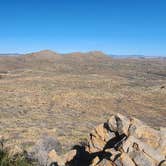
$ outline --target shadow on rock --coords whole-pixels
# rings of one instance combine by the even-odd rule
[[[77,150],[77,154],[76,155],[73,159],[74,160],[72,160],[65,165],[70,166],[86,166],[91,165],[93,160],[95,160],[93,159],[97,157],[99,158],[99,162],[97,163],[99,163],[104,159],[110,160],[110,157],[113,155],[109,152],[101,151],[93,153],[90,153],[86,151],[84,146],[80,145],[76,145],[72,148],[76,150]]]

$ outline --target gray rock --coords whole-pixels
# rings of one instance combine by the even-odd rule
[[[123,143],[122,148],[124,151],[124,152],[128,153],[133,151],[136,150],[144,151],[147,154],[152,158],[157,161],[158,161],[158,163],[163,160],[165,159],[164,155],[161,154],[160,151],[157,150],[152,148],[152,147],[143,142],[142,142],[138,139],[132,136],[129,136],[127,140]],[[135,150],[134,145],[138,145],[137,146],[138,149],[136,149]]]
[[[116,159],[114,163],[117,165],[115,166],[123,166],[121,161],[118,157],[118,159]]]
[[[117,130],[120,136],[122,134],[128,135],[128,132],[130,124],[130,119],[129,119],[126,117],[120,114],[117,114],[115,117],[117,124]]]
[[[111,117],[108,121],[108,125],[111,130],[115,132],[117,132],[121,135],[122,134],[128,135],[128,132],[130,124],[130,119],[129,119],[126,117],[120,114],[118,114],[116,115]]]
[[[107,123],[108,123],[108,125],[111,131],[115,131],[113,132],[117,131],[117,125],[116,121],[115,116],[111,116]]]
[[[134,162],[132,160],[128,155],[127,153],[122,153],[120,157],[122,165],[125,166],[135,166]]]
[[[159,143],[160,145],[158,149],[162,152],[161,153],[166,156],[166,128],[161,127],[160,130],[160,138],[161,136],[160,141]]]
[[[157,163],[152,159],[145,154],[146,153],[140,152],[135,152],[134,158],[133,159],[137,166],[157,166]]]

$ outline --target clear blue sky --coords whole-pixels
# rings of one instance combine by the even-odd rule
[[[101,50],[110,54],[134,54],[157,55],[166,55],[166,0],[0,0],[0,52],[3,53],[13,52],[18,53],[22,53],[41,50],[44,49],[51,49],[58,52],[85,51],[94,50]]]

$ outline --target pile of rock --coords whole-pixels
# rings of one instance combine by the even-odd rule
[[[81,144],[74,146],[72,150],[65,154],[62,154],[62,148],[60,143],[53,137],[45,136],[38,141],[30,154],[28,154],[31,159],[35,159],[41,166],[100,166],[166,166],[166,128],[161,128],[158,130],[153,129],[137,119],[133,118],[129,118],[119,114],[110,117],[108,121],[96,127],[90,134],[87,143]],[[3,140],[4,139],[0,138],[0,148],[3,148]],[[17,147],[17,152],[21,152],[20,151]]]
[[[61,166],[63,165],[78,166],[89,166],[87,165],[96,166],[165,166],[166,164],[165,158],[166,154],[166,128],[160,128],[160,130],[156,130],[149,127],[140,121],[134,118],[128,118],[120,114],[118,114],[113,116],[105,123],[98,126],[90,133],[88,143],[84,148],[77,148],[74,150],[63,156],[58,156],[56,152],[53,150],[48,153],[48,157],[51,162]]]
[[[160,128],[160,130],[155,130],[142,123],[142,122],[134,118],[128,118],[120,114],[116,114],[118,115],[113,116],[105,123],[98,126],[91,132],[89,140],[89,145],[86,150],[91,154],[97,154],[92,161],[92,166],[149,166],[163,166],[166,164],[165,160],[166,152],[166,128]]]

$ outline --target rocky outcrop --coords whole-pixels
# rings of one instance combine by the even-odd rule
[[[45,136],[38,141],[31,152],[28,157],[33,160],[38,161],[39,165],[44,166],[166,166],[166,128],[161,128],[158,130],[153,129],[137,119],[124,116],[120,114],[112,116],[104,123],[97,126],[89,135],[87,142],[74,146],[72,150],[64,154],[62,152],[62,148],[60,142],[54,138],[49,136]],[[13,149],[12,154],[17,154],[21,151],[18,147]],[[0,136],[0,149],[4,148],[3,146],[4,138]]]
[[[120,114],[111,117],[107,122],[96,127],[90,134],[89,140],[89,144],[86,149],[90,154],[100,153],[92,160],[92,165],[101,166],[99,165],[108,166],[110,165],[115,166],[160,166],[165,164],[166,148],[166,129],[162,128],[159,130],[155,130],[149,127],[140,121],[134,118],[128,118]],[[106,164],[102,164],[104,159],[108,161],[103,163]],[[98,155],[103,155],[102,158]]]
[[[111,116],[109,120],[105,123],[98,126],[90,133],[88,143],[85,145],[79,145],[74,147],[75,151],[72,151],[67,154],[62,156],[58,156],[54,150],[48,153],[49,159],[52,163],[56,163],[58,165],[81,166],[89,166],[87,165],[96,166],[165,166],[166,162],[165,160],[166,152],[166,129],[162,128],[158,130],[153,129],[146,125],[142,122],[134,118],[129,118],[124,116],[120,114],[116,114],[118,115]]]

